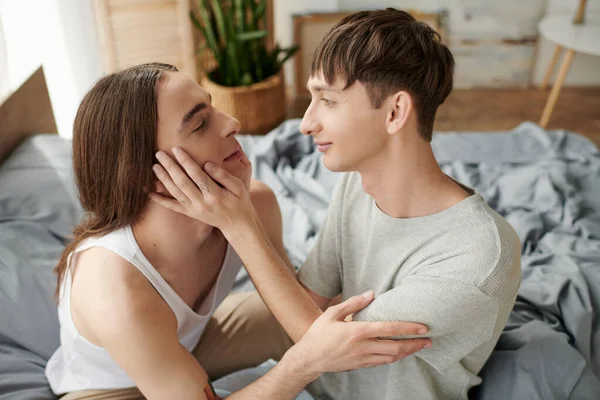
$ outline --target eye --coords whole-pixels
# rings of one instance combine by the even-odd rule
[[[205,123],[205,122],[203,119],[200,123],[192,132],[194,132],[198,131],[204,127]]]
[[[328,106],[329,105],[333,104],[333,100],[332,102],[331,100],[324,98],[319,99],[326,105]]]

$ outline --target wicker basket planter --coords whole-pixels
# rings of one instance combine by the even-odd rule
[[[220,110],[238,119],[241,123],[242,133],[257,134],[264,134],[274,128],[284,120],[286,103],[283,73],[279,73],[257,83],[247,86],[230,87],[222,86],[212,81],[205,75],[201,80],[201,86],[211,94],[213,103]]]

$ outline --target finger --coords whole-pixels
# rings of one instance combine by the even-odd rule
[[[326,313],[331,315],[335,319],[341,321],[345,319],[348,315],[359,311],[365,307],[373,300],[374,296],[374,292],[370,290],[362,294],[354,296],[339,304],[332,306],[327,309]]]
[[[185,199],[181,202],[187,205],[191,205],[194,199],[201,199],[203,194],[201,190],[173,159],[164,152],[160,151],[155,155],[170,177],[171,179],[171,186],[166,185],[169,182],[162,181],[174,197],[181,201],[178,195],[177,195],[170,190],[174,188],[185,195]],[[187,202],[184,200],[189,199]]]
[[[211,162],[207,162],[204,167],[208,175],[213,179],[220,184],[226,189],[238,197],[241,197],[243,192],[245,189],[241,180],[236,177],[232,175],[223,168]]]
[[[248,168],[252,168],[252,165],[249,159],[246,155],[245,152],[243,156],[240,160],[240,161],[244,167]]]
[[[160,180],[157,180],[154,185],[154,187],[153,191],[157,193],[164,193],[168,192],[168,191],[164,185]]]
[[[213,194],[217,193],[218,186],[184,150],[178,147],[173,148],[173,152],[177,160],[184,169],[186,174],[186,178],[192,179],[196,187],[200,189],[202,195]],[[185,193],[192,196],[197,195],[195,188],[190,188],[192,193]]]
[[[153,201],[166,208],[170,209],[179,213],[185,214],[185,206],[176,200],[165,197],[160,195],[156,193],[151,193],[147,196]]]
[[[376,340],[366,345],[366,351],[370,354],[377,354],[397,356],[402,358],[422,350],[422,349],[431,347],[431,341],[428,339],[408,339],[404,340],[400,340],[396,341],[392,340]]]
[[[246,184],[251,181],[252,177],[252,165],[248,158],[244,155],[244,157],[242,157],[241,162],[244,166],[246,170],[244,179],[243,180],[245,184]]]
[[[428,333],[428,329],[427,326],[421,324],[410,322],[405,322],[388,321],[384,322],[353,322],[362,325],[361,330],[365,337],[393,337],[409,335],[424,335]]]
[[[372,367],[391,364],[399,360],[396,357],[388,355],[373,354],[365,357],[361,359],[361,363],[360,368]]]
[[[162,165],[155,164],[152,168],[155,174],[159,180],[165,187],[170,194],[178,201],[183,204],[189,204],[190,200],[179,188],[173,181],[169,173],[165,169]]]

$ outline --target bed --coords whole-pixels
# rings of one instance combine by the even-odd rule
[[[433,147],[443,171],[475,189],[516,228],[522,242],[523,281],[514,310],[493,354],[481,373],[484,383],[470,394],[473,399],[600,399],[600,324],[597,311],[600,307],[600,152],[587,138],[565,131],[545,131],[533,123],[525,122],[511,131],[490,133],[447,133],[434,135]],[[45,363],[59,343],[58,324],[53,296],[55,281],[52,269],[69,237],[71,229],[82,215],[72,176],[70,142],[54,134],[41,134],[56,131],[53,122],[33,126],[17,121],[48,114],[49,101],[19,115],[13,97],[0,106],[0,121],[11,119],[11,124],[0,124],[0,399],[23,400],[55,399],[44,377]],[[314,243],[325,214],[333,188],[339,176],[324,168],[311,140],[298,132],[299,120],[289,120],[264,137],[242,136],[240,141],[254,165],[254,175],[268,184],[276,192],[284,218],[284,243],[294,266],[300,266]],[[254,290],[246,272],[241,270],[234,290]]]

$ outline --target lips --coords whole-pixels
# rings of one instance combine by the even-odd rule
[[[326,151],[331,147],[332,143],[333,142],[321,142],[315,141],[315,143],[317,146],[317,150],[321,152],[325,152]]]
[[[239,160],[242,156],[243,154],[240,147],[238,145],[232,152],[231,151],[227,157],[225,157],[223,161],[225,162]]]

